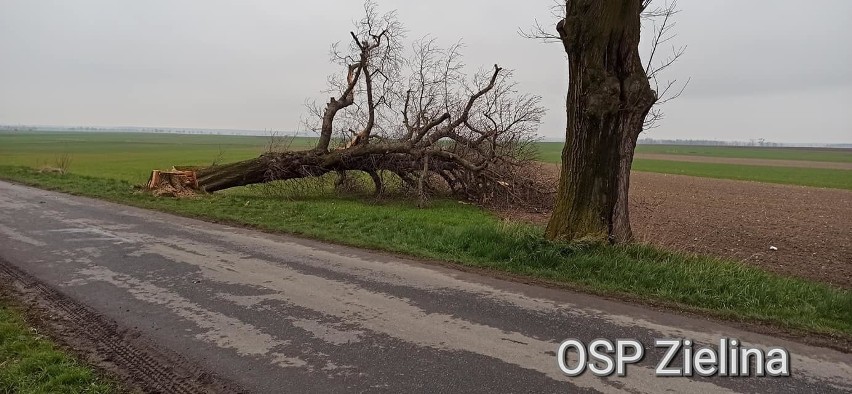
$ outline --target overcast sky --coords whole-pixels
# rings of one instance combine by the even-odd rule
[[[322,98],[327,74],[338,71],[327,62],[330,43],[347,39],[352,20],[360,16],[361,2],[352,0],[296,1],[147,0],[143,1],[95,0],[0,0],[0,124],[123,126],[296,130],[307,98]],[[775,142],[852,143],[852,1],[842,0],[805,2],[800,0],[680,0],[676,43],[688,45],[687,54],[665,77],[693,80],[681,98],[664,106],[668,116],[660,127],[645,134],[650,138],[740,140],[763,138]],[[549,111],[539,134],[551,140],[564,134],[564,99],[567,69],[561,46],[521,38],[516,32],[538,21],[551,24],[550,0],[377,0],[382,10],[397,9],[412,38],[430,34],[449,44],[462,38],[466,46],[465,61],[473,69],[497,64],[514,70],[522,89],[542,96]]]

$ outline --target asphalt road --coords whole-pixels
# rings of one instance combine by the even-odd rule
[[[561,290],[542,288],[458,271],[432,264],[285,236],[266,234],[0,182],[0,258],[67,296],[162,347],[181,354],[204,369],[232,381],[251,392],[652,392],[827,392],[852,391],[852,357],[848,354],[749,332],[709,320],[688,317]],[[792,378],[656,378],[652,370],[664,353],[653,348],[654,338],[684,338],[715,346],[721,337],[737,338],[754,347],[785,347],[791,354]],[[588,342],[597,338],[636,338],[646,345],[646,357],[642,364],[629,367],[627,377],[598,378],[589,373],[571,379],[560,372],[555,355],[560,341],[574,337]]]

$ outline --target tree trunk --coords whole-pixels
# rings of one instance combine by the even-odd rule
[[[555,208],[546,230],[547,238],[563,240],[594,239],[616,243],[632,241],[628,207],[628,191],[634,150],[645,117],[656,99],[656,94],[651,88],[639,56],[641,0],[606,1],[592,0],[568,0],[566,7],[566,17],[556,26],[569,59],[569,90],[567,98],[567,117],[566,142],[562,156],[562,168]]]
[[[211,193],[230,188],[279,180],[295,179],[322,175],[328,172],[338,170],[334,166],[324,167],[323,162],[326,157],[331,155],[316,151],[304,151],[273,153],[268,153],[252,159],[224,165],[214,166],[202,169],[197,172],[198,189]]]

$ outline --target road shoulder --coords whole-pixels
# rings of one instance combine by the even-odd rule
[[[0,291],[0,296],[23,308],[29,322],[56,342],[103,375],[121,383],[120,392],[211,393],[232,393],[245,392],[239,386],[205,370],[200,366],[175,353],[152,344],[133,329],[122,327],[89,308],[44,284],[11,264],[0,258]]]

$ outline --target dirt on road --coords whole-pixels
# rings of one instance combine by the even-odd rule
[[[237,385],[203,369],[197,364],[176,353],[158,346],[146,339],[136,330],[122,327],[94,310],[72,299],[1,259],[0,260],[0,300],[14,305],[25,312],[27,322],[36,330],[47,335],[64,349],[93,367],[101,374],[120,384],[116,391],[123,393],[240,393],[246,391]]]
[[[846,288],[852,288],[852,191],[703,178],[678,175],[634,172],[631,183],[631,218],[635,235],[641,241],[681,251],[731,258],[777,273],[815,280]],[[508,217],[546,224],[550,211],[538,213],[514,212],[503,213]],[[558,180],[558,165],[544,165],[545,175]]]

